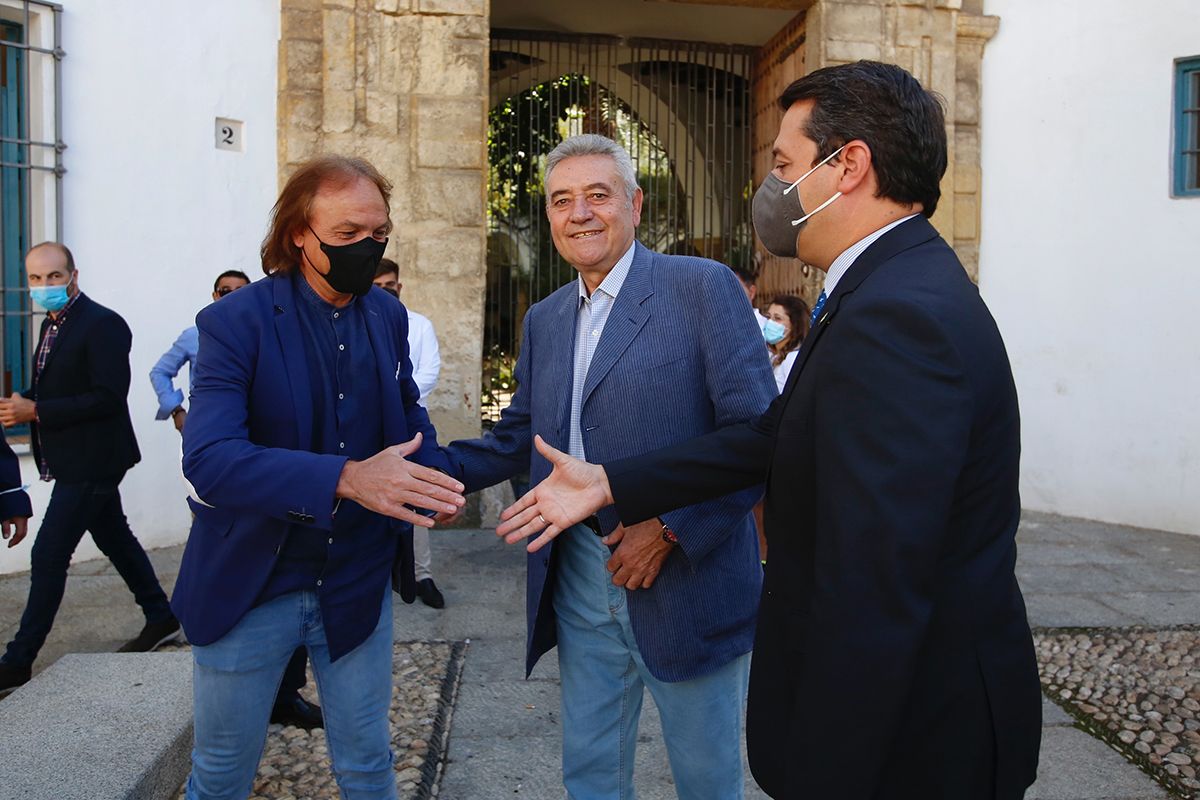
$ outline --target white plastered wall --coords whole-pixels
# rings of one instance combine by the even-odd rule
[[[1171,197],[1174,60],[1200,55],[1200,4],[1193,0],[1163,0],[1135,5],[1115,0],[986,0],[985,11],[1000,17],[999,32],[984,50],[982,105],[982,233],[979,285],[1006,338],[1020,395],[1023,426],[1022,497],[1025,508],[1200,535],[1200,346],[1196,308],[1200,300],[1200,199]]]
[[[68,0],[62,13],[63,79],[62,113],[65,157],[63,240],[75,253],[82,291],[124,316],[133,331],[132,382],[128,401],[143,458],[122,483],[124,507],[134,532],[148,549],[184,541],[190,519],[180,467],[180,440],[171,423],[154,421],[157,404],[147,376],[150,368],[211,297],[213,278],[231,267],[261,278],[257,252],[277,190],[276,125],[277,57],[280,15],[279,0],[228,0],[141,2],[130,0]],[[217,151],[214,131],[217,116],[244,122],[244,152]],[[39,483],[31,457],[22,457],[23,479],[32,485],[36,529],[49,497],[50,485]],[[0,548],[0,573],[28,569],[31,538],[16,549]],[[101,555],[87,536],[76,553],[76,561]],[[180,377],[186,394],[186,367]]]

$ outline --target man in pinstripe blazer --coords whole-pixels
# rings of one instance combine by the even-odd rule
[[[705,259],[655,254],[634,241],[643,198],[628,154],[611,139],[584,134],[563,141],[548,157],[546,169],[547,212],[556,249],[580,276],[528,310],[516,373],[519,388],[496,428],[482,439],[455,442],[446,447],[456,475],[473,492],[529,468],[533,485],[549,474],[550,464],[530,447],[534,435],[593,463],[636,455],[759,415],[776,392],[742,288],[727,267]],[[551,547],[528,555],[526,674],[542,654],[557,645],[562,683],[563,780],[571,799],[632,798],[634,751],[644,687],[648,687],[658,706],[678,797],[729,800],[744,795],[740,751],[742,709],[761,578],[752,508],[762,489],[752,488],[623,527],[610,507],[564,533]]]

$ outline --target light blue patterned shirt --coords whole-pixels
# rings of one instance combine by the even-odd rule
[[[193,326],[183,331],[167,352],[163,354],[150,371],[150,380],[157,396],[159,405],[156,415],[156,420],[163,420],[169,417],[174,409],[182,407],[184,400],[184,393],[174,386],[174,380],[186,362],[189,369],[189,394],[192,385],[199,341],[197,328]]]
[[[577,311],[570,427],[568,452],[573,457],[586,460],[580,423],[583,393],[587,372],[611,309],[632,265],[636,246],[636,241],[616,263],[590,297],[581,275],[578,279],[579,304]]]

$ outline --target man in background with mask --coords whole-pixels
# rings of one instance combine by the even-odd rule
[[[411,526],[433,524],[420,510],[452,514],[462,507],[461,484],[442,472],[451,466],[440,452],[406,358],[406,319],[398,302],[371,285],[390,230],[390,184],[371,164],[355,158],[324,156],[302,164],[284,185],[261,251],[265,279],[249,285],[198,313],[199,350],[187,424],[184,428],[184,473],[195,491],[189,502],[195,516],[171,602],[193,646],[195,743],[188,799],[248,797],[265,740],[273,699],[286,665],[298,646],[307,648],[319,691],[334,774],[343,798],[396,798],[388,716],[392,685],[392,584],[408,603],[415,599]]]
[[[71,557],[85,532],[90,532],[98,548],[111,560],[144,613],[147,622],[139,635],[121,647],[120,651],[149,651],[178,636],[179,627],[147,556],[130,529],[122,508],[119,485],[126,472],[141,459],[128,410],[130,329],[120,316],[81,293],[73,256],[63,244],[45,242],[29,250],[25,263],[32,301],[48,312],[40,329],[31,388],[0,401],[0,423],[7,427],[29,423],[34,457],[42,480],[55,482],[52,494],[32,549],[29,597],[17,632],[0,661],[0,696],[30,680],[32,665],[50,630],[63,596]]]
[[[765,531],[771,546],[757,628],[747,719],[750,766],[757,781],[772,797],[854,800],[952,798],[1017,800],[1035,779],[1040,737],[1040,692],[1031,634],[1014,572],[1020,504],[1018,493],[1019,417],[1012,373],[995,323],[954,253],[930,224],[948,159],[945,126],[940,102],[899,66],[860,62],[815,71],[790,85],[779,98],[784,114],[774,148],[774,167],[754,197],[753,214],[757,236],[775,255],[795,257],[827,273],[813,323],[782,394],[761,418],[640,457],[589,465],[539,444],[556,472],[505,514],[509,540],[540,533],[542,541],[595,508],[613,503],[625,524],[766,480]]]

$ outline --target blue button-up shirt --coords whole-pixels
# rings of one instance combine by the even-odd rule
[[[302,276],[293,277],[293,304],[298,315],[309,367],[313,411],[312,452],[341,455],[360,462],[377,454],[383,447],[382,398],[377,360],[372,348],[359,300],[339,309],[321,299]],[[346,628],[338,617],[356,612],[346,604],[339,590],[356,585],[381,559],[389,562],[394,558],[396,543],[387,519],[345,499],[337,507],[332,531],[325,532],[301,525],[291,525],[273,573],[258,600],[259,604],[293,591],[306,590],[318,592],[327,637]]]
[[[189,368],[189,394],[194,384],[194,373],[199,341],[198,327],[192,326],[182,332],[167,352],[163,354],[151,369],[150,380],[158,398],[157,420],[167,419],[176,408],[180,408],[184,401],[183,392],[174,386],[174,380],[185,363]]]

